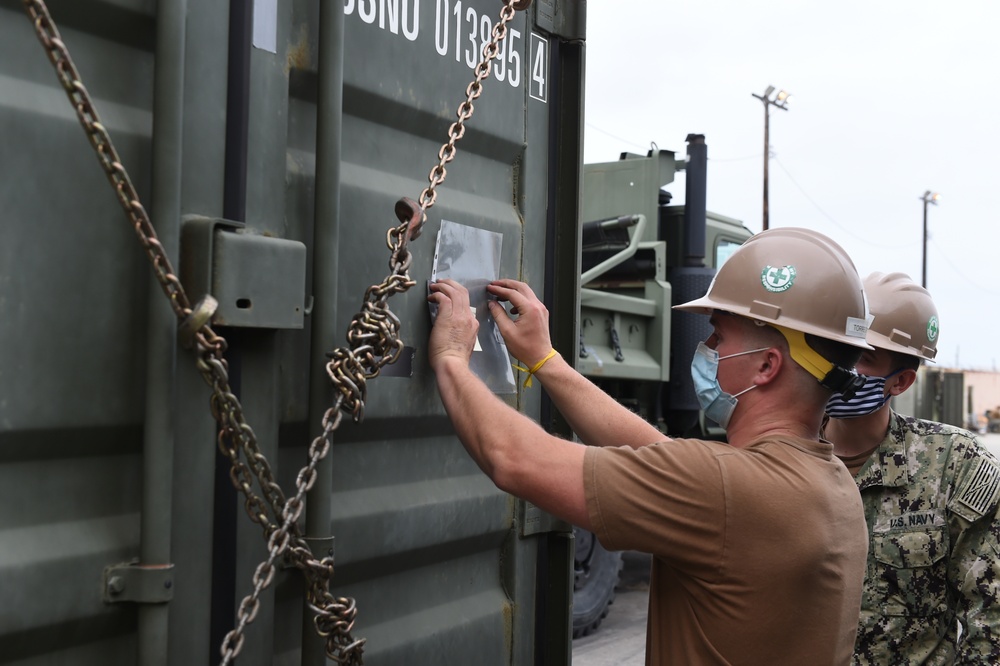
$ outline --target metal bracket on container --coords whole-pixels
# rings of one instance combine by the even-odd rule
[[[586,32],[586,3],[582,3],[577,0],[539,0],[533,3],[535,8],[535,25],[545,31],[571,41],[585,40]]]
[[[303,329],[305,312],[306,247],[303,243],[256,232],[235,221],[191,215],[182,220],[180,278],[194,301],[210,294],[219,303],[210,316],[214,325],[240,327],[281,329]]]
[[[103,601],[107,604],[125,602],[140,603],[163,603],[171,601],[174,595],[174,564],[144,565],[134,562],[106,566],[103,576]]]
[[[335,553],[335,536],[328,536],[326,537],[306,537],[304,539],[309,546],[312,553],[316,559],[322,559],[328,557],[334,557]]]
[[[516,519],[519,526],[519,536],[523,538],[551,532],[572,532],[572,525],[540,509],[529,502],[522,500],[518,500],[517,505]]]
[[[304,540],[308,546],[313,556],[317,560],[321,560],[325,558],[335,556],[335,536],[329,536],[327,537],[304,537]],[[286,555],[280,565],[281,569],[288,569],[295,568],[295,563]]]

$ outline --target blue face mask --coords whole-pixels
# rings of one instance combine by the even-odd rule
[[[842,393],[834,393],[826,407],[826,413],[832,418],[842,419],[855,418],[872,414],[884,406],[891,396],[885,393],[885,386],[887,380],[902,371],[901,368],[884,377],[874,376],[866,376],[864,385],[858,390],[852,398],[845,400]]]
[[[757,387],[753,385],[734,395],[726,393],[718,382],[718,365],[721,360],[743,355],[767,350],[768,347],[741,352],[722,357],[713,349],[700,342],[692,361],[691,372],[697,399],[707,418],[713,421],[723,428],[727,427],[738,402],[737,397]]]

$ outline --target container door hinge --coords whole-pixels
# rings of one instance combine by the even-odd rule
[[[105,568],[103,578],[103,601],[108,604],[124,602],[156,604],[172,601],[174,594],[174,564],[145,565],[134,562],[111,565]]]

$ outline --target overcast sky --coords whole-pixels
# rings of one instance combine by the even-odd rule
[[[771,108],[770,227],[803,226],[825,233],[846,248],[862,277],[873,271],[902,271],[921,281],[923,194],[927,189],[941,193],[940,205],[928,207],[927,285],[936,301],[942,323],[937,366],[993,370],[1000,359],[1000,186],[1000,37],[1000,2],[981,0],[930,2],[923,0],[875,0],[826,3],[779,0],[590,0],[588,4],[585,162],[615,161],[621,151],[645,153],[651,142],[684,156],[686,134],[704,133],[708,147],[708,210],[742,220],[751,231],[761,231],[764,107],[753,95],[771,85],[793,93],[788,112]],[[675,203],[684,203],[683,175],[670,187]]]

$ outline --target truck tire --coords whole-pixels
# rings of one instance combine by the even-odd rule
[[[607,614],[614,599],[622,568],[622,553],[618,551],[609,551],[603,548],[593,533],[574,527],[575,549],[574,570],[573,623],[573,639],[588,635],[596,631]]]

